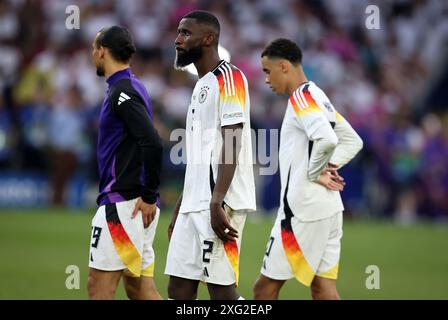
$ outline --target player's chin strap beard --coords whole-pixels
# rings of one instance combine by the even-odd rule
[[[202,58],[202,47],[196,47],[188,50],[182,51],[181,52],[177,51],[175,65],[175,67],[181,69],[189,65],[189,64],[197,62],[198,60]]]

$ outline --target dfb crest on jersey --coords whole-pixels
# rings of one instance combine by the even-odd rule
[[[206,99],[207,98],[207,94],[208,94],[206,89],[202,89],[199,94],[199,103],[203,103]]]

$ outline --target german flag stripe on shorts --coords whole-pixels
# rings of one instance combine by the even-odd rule
[[[224,245],[225,251],[229,261],[235,274],[235,281],[236,286],[238,286],[239,274],[239,257],[238,246],[236,241],[228,241],[230,242],[225,242]]]
[[[136,247],[134,245],[126,232],[119,218],[117,208],[115,204],[106,204],[106,219],[109,231],[114,244],[116,250],[119,256],[122,261],[126,266],[130,273],[135,276],[140,276],[141,274],[142,258]]]
[[[285,192],[283,199],[284,205],[285,219],[281,221],[281,234],[282,242],[285,254],[291,267],[295,277],[298,281],[307,286],[310,286],[313,280],[314,276],[314,272],[313,270],[306,260],[292,229],[291,220],[294,215],[288,203],[287,197],[289,182],[289,172]]]

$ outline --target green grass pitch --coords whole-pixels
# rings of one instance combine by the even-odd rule
[[[448,299],[448,225],[422,224],[406,227],[401,227],[385,222],[361,222],[345,221],[338,287],[342,299]],[[70,213],[66,210],[43,210],[25,211],[1,210],[0,215],[0,299],[87,299],[86,285],[87,277],[88,249],[90,241],[90,223],[93,213],[79,212]],[[246,298],[252,298],[252,286],[258,275],[272,223],[272,218],[248,219],[245,228],[240,259],[240,281],[239,292]],[[168,278],[163,274],[168,243],[166,229],[172,214],[162,210],[154,246],[156,258],[155,281],[162,296],[166,299]],[[309,299],[309,289],[301,285],[296,280],[289,280],[280,294],[280,299]],[[65,273],[67,265],[77,265],[80,269],[80,290],[68,290],[65,285],[67,274]],[[380,289],[366,289],[366,267],[370,265],[377,265],[380,270]],[[204,285],[200,285],[199,299],[208,299],[208,294]],[[121,283],[117,295],[118,300],[126,297]]]

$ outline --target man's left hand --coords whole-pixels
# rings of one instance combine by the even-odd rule
[[[157,208],[156,203],[152,204],[147,203],[145,202],[139,197],[136,204],[133,212],[132,213],[131,219],[134,219],[137,215],[140,210],[142,213],[142,218],[144,226],[144,228],[147,228],[155,218]]]

